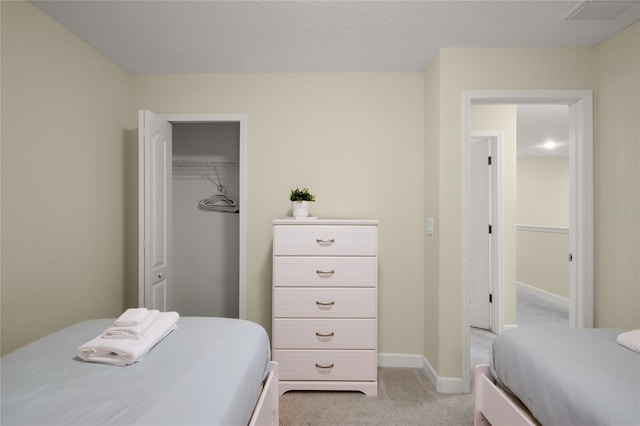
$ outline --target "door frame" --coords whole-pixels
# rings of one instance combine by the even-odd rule
[[[239,124],[239,203],[241,207],[239,213],[239,319],[246,319],[246,276],[247,242],[247,214],[248,210],[247,183],[247,114],[156,114],[170,123],[227,123],[231,122]]]
[[[489,322],[491,331],[496,334],[504,328],[504,321],[503,314],[504,272],[500,261],[504,255],[504,227],[502,215],[504,206],[503,201],[503,171],[502,167],[504,132],[500,130],[490,131],[470,131],[469,143],[479,140],[490,139],[489,146],[492,159],[492,166],[490,180],[490,189],[492,196],[490,203],[490,219],[492,227],[491,260],[490,268],[491,272],[490,291],[493,297],[490,307],[490,315]],[[469,180],[464,196],[466,204],[470,200],[472,185]],[[464,220],[471,220],[470,215],[466,215]],[[465,230],[471,226],[469,221]]]
[[[463,272],[462,299],[463,303],[462,316],[462,387],[470,392],[470,329],[466,306],[467,294],[469,290],[468,251],[469,238],[468,233],[469,220],[466,205],[466,194],[469,189],[469,151],[467,147],[470,135],[471,104],[563,104],[569,106],[570,148],[570,252],[574,260],[570,263],[571,272],[569,318],[570,326],[584,328],[594,327],[594,205],[593,194],[594,190],[593,165],[593,97],[592,90],[585,89],[569,90],[558,89],[544,90],[467,90],[462,93],[461,142],[463,201]],[[504,317],[504,303],[499,308],[499,316]]]

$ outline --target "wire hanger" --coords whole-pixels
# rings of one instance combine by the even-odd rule
[[[213,211],[235,213],[239,211],[238,203],[226,195],[226,190],[218,173],[217,169],[214,165],[214,169],[217,178],[217,182],[213,180],[211,176],[208,176],[209,180],[215,185],[219,193],[202,200],[198,203],[198,208],[207,211]]]

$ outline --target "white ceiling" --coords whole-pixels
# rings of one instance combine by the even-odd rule
[[[640,19],[640,0],[475,0],[465,1],[451,0],[305,1],[297,0],[275,1],[209,1],[203,0],[143,1],[139,0],[73,1],[44,0],[31,2],[128,72],[139,73],[286,72],[423,71],[440,47],[554,47],[593,46]],[[585,6],[571,21],[562,19],[578,6]]]
[[[142,0],[85,0],[67,1],[48,0],[31,2],[129,73],[367,72],[424,71],[439,48],[484,47],[592,47],[640,19],[640,0],[488,0],[320,1],[288,0],[284,1]],[[518,107],[518,155],[567,155],[567,109],[529,105]],[[549,137],[561,143],[560,149],[550,152],[539,146]]]
[[[565,105],[535,105],[528,104],[516,106],[516,126],[517,156],[532,157],[569,157],[569,107]],[[543,146],[546,141],[554,141],[558,145],[552,149],[548,149]]]

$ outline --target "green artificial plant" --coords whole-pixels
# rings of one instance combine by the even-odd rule
[[[315,197],[314,195],[310,193],[308,188],[303,188],[302,190],[298,188],[294,189],[296,190],[291,190],[290,199],[292,201],[307,201],[311,202],[315,201]]]

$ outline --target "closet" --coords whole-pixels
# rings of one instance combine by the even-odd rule
[[[171,204],[172,256],[171,284],[167,290],[167,308],[178,312],[183,316],[213,316],[239,318],[240,272],[239,257],[240,217],[239,212],[243,207],[240,203],[240,122],[172,122],[172,199]]]

